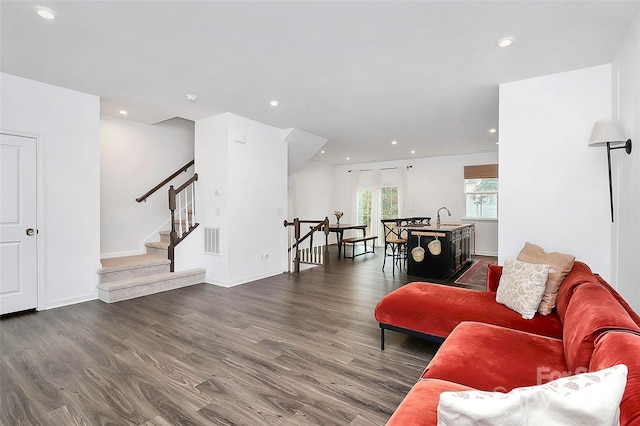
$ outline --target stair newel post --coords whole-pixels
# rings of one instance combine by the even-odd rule
[[[304,260],[310,262],[314,262],[314,251],[313,242],[313,238],[310,238],[309,241],[309,258]]]
[[[287,272],[291,273],[291,232],[288,225],[288,222],[285,218],[284,223],[284,227],[286,228],[287,234],[287,245],[289,248],[287,251]]]
[[[329,247],[328,243],[329,235],[329,222],[328,217],[325,217],[323,231],[324,229],[325,238],[324,255],[323,264],[326,266],[330,265],[329,264]]]
[[[170,261],[170,272],[174,272],[174,249],[177,239],[177,235],[175,227],[175,220],[176,198],[176,192],[172,184],[168,190],[169,204],[170,214],[171,218],[170,222],[171,224],[170,241],[168,249],[168,257]]]
[[[299,246],[300,234],[300,223],[298,218],[294,218],[294,236],[296,243],[296,251],[294,261],[294,272],[299,274],[300,270],[300,250]]]

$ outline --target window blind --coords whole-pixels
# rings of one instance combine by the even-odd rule
[[[498,164],[488,164],[484,165],[478,165],[464,166],[464,179],[470,179],[493,178],[498,178]]]

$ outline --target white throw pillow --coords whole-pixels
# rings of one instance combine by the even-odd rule
[[[513,259],[506,259],[504,265],[496,294],[496,301],[512,309],[521,314],[524,319],[532,319],[537,311],[545,290],[549,269],[549,265],[541,264],[533,264],[520,261]]]
[[[590,425],[607,426],[619,425],[619,406],[625,389],[628,369],[626,365],[620,364],[600,371],[585,373],[569,377],[561,378],[543,385],[517,388],[508,393],[476,391],[444,392],[440,394],[438,409],[438,426],[505,425],[535,425],[556,426],[577,425],[586,426]]]

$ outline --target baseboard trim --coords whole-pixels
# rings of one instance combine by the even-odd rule
[[[98,299],[97,294],[91,294],[87,295],[65,299],[61,299],[52,301],[46,303],[44,310],[54,309],[57,308],[76,304],[90,301]]]
[[[205,283],[222,287],[229,288],[248,283],[265,278],[281,274],[286,270],[282,269],[280,270],[271,271],[265,273],[243,278],[237,280],[226,282],[216,280],[210,277],[205,277]]]
[[[476,255],[481,256],[498,257],[498,253],[488,252],[477,251],[473,254]]]

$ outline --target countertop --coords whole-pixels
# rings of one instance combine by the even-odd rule
[[[398,228],[414,231],[439,232],[449,232],[470,227],[475,225],[475,223],[450,223],[444,222],[439,228],[435,225],[418,225],[418,224],[403,226]]]

